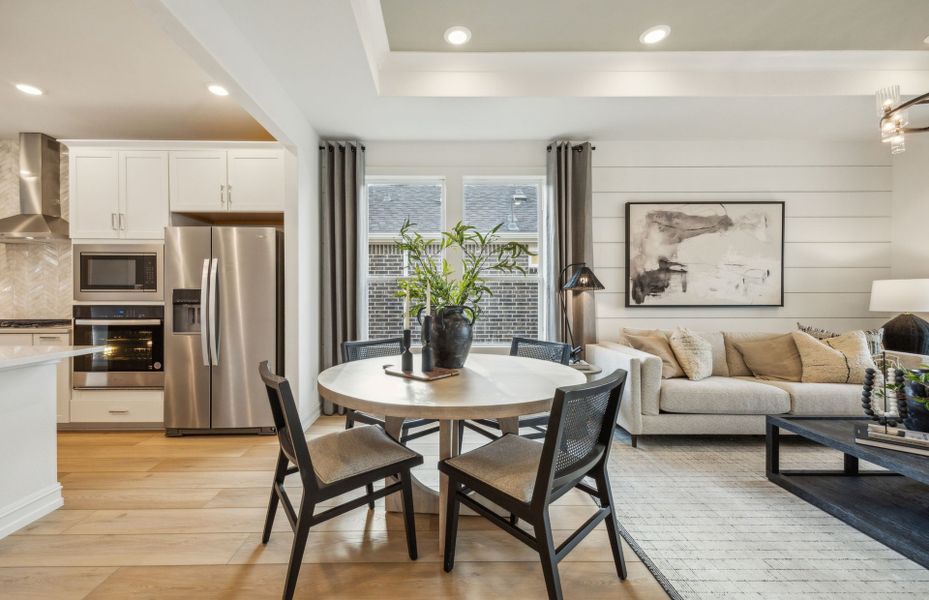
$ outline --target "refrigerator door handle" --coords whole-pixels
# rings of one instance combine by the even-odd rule
[[[217,298],[218,276],[218,258],[213,258],[211,262],[211,267],[209,289],[209,323],[208,327],[210,333],[209,337],[211,344],[211,360],[213,366],[219,366],[219,336],[217,326],[218,315]]]
[[[204,366],[210,366],[208,325],[209,315],[208,305],[209,299],[208,293],[210,260],[204,258],[202,270],[200,297],[201,308],[200,313],[201,317],[200,322],[201,352]]]

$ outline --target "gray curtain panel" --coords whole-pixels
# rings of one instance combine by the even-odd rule
[[[561,302],[566,300],[569,323],[574,335],[574,343],[582,347],[596,342],[595,309],[593,294],[589,292],[562,292],[560,288],[571,271],[562,276],[563,269],[573,263],[585,263],[593,269],[592,222],[592,174],[591,161],[593,149],[590,143],[574,144],[568,141],[557,141],[548,145],[547,180],[553,224],[552,273],[554,282],[552,304],[557,312],[554,322],[553,338],[569,343],[561,313]]]
[[[359,339],[357,311],[359,290],[357,286],[359,265],[358,248],[358,221],[365,171],[364,148],[360,143],[352,141],[326,141],[320,144],[320,180],[321,226],[320,244],[321,276],[320,371],[340,363],[340,349],[342,341]],[[343,409],[324,400],[322,408],[324,414],[344,413]]]

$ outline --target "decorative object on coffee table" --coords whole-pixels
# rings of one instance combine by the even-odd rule
[[[862,406],[866,415],[881,425],[888,427],[896,427],[898,422],[905,414],[905,406],[901,406],[902,384],[902,371],[896,367],[896,363],[887,359],[886,353],[882,353],[875,361],[879,370],[871,368],[866,368],[862,394]],[[893,383],[888,383],[888,378],[893,378]]]
[[[900,371],[905,381],[902,386],[905,394],[905,411],[902,415],[906,429],[916,431],[929,432],[929,364],[917,369],[905,369]]]
[[[473,339],[473,326],[480,314],[480,306],[484,295],[494,295],[484,278],[487,273],[526,273],[519,259],[532,254],[524,243],[500,240],[499,232],[502,222],[484,234],[472,226],[459,222],[451,229],[442,233],[440,240],[429,240],[412,231],[412,224],[408,219],[400,229],[400,239],[394,246],[407,257],[410,275],[399,280],[396,295],[410,298],[414,305],[404,310],[406,315],[419,314],[425,309],[427,296],[435,307],[431,320],[431,340],[435,366],[446,368],[461,368],[467,358]],[[456,279],[449,263],[440,256],[435,256],[436,247],[440,255],[450,248],[456,250],[462,256],[461,277]]]
[[[561,302],[563,321],[565,330],[568,334],[571,351],[571,363],[577,362],[581,353],[583,352],[583,348],[575,345],[573,332],[570,326],[567,310],[567,300],[566,295],[570,292],[575,294],[590,291],[602,290],[605,288],[590,268],[584,263],[573,263],[566,266],[560,274],[559,281],[563,280],[569,269],[577,267],[571,276],[561,287],[562,292]]]
[[[695,306],[783,306],[784,202],[701,202],[665,203],[626,202],[626,307]]]
[[[913,314],[917,312],[929,312],[929,279],[896,279],[894,280],[877,280],[872,283],[870,302],[870,310],[874,312],[883,312],[902,313],[883,325],[884,332],[883,343],[885,349],[918,354],[929,354],[929,322]]]

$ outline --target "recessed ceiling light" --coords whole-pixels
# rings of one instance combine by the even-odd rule
[[[217,96],[228,96],[229,94],[228,90],[224,87],[220,85],[216,84],[208,85],[208,90],[213,94]]]
[[[658,25],[648,29],[641,34],[639,39],[642,44],[651,45],[661,42],[669,36],[671,30],[669,26],[665,25]]]
[[[454,45],[462,45],[468,42],[471,37],[471,32],[467,27],[459,26],[453,26],[446,30],[444,37],[447,42]]]
[[[24,83],[18,83],[14,85],[18,90],[26,94],[36,96],[42,95],[44,93],[43,90],[35,86]]]

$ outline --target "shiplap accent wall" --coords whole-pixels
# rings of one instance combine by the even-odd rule
[[[596,293],[598,333],[600,340],[616,340],[621,327],[670,328],[678,325],[700,330],[749,330],[790,331],[798,321],[841,331],[885,323],[889,315],[868,312],[870,284],[875,279],[891,277],[892,168],[888,149],[880,143],[724,142],[597,142],[593,158],[593,203],[594,269],[607,289]],[[679,201],[778,200],[786,201],[785,250],[785,307],[773,308],[626,308],[624,304],[625,281],[624,206],[627,201],[675,202]]]

